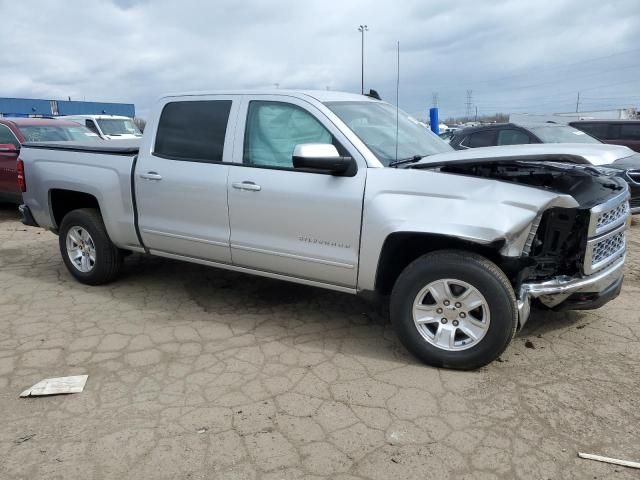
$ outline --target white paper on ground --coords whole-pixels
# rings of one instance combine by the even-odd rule
[[[63,394],[78,393],[82,392],[88,378],[88,375],[80,375],[76,376],[53,378],[42,380],[20,394],[20,397],[38,396],[42,396]]]

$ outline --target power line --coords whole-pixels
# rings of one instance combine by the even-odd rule
[[[534,66],[519,73],[500,77],[476,81],[475,80],[474,84],[501,82],[500,81],[528,75],[530,70],[535,70],[536,73],[544,71],[562,70],[583,64],[595,62],[601,60],[623,55],[639,52],[640,48],[629,50],[603,56],[587,59],[577,62],[559,65],[553,65],[545,67]],[[463,84],[449,84],[448,86],[453,87],[460,86]],[[611,72],[611,69],[607,70]]]
[[[533,88],[567,82],[571,80],[564,78],[562,79],[554,80],[542,82],[534,84],[526,85],[515,86],[506,88],[501,88],[500,91],[501,92]],[[596,72],[592,74],[588,75],[581,75],[578,80],[580,80],[597,76],[604,74],[608,74],[614,71],[631,69],[640,67],[640,63],[632,65],[621,67],[617,69],[609,69],[605,71]],[[638,81],[635,78],[634,81]]]

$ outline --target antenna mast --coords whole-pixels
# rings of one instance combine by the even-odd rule
[[[398,143],[399,121],[399,93],[400,71],[400,43],[401,42],[397,41],[397,68],[396,91],[396,143],[395,156],[395,160],[398,161]]]

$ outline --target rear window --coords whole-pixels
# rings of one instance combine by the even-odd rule
[[[584,132],[569,126],[552,125],[534,126],[528,128],[544,143],[602,143]]]
[[[154,152],[156,156],[179,160],[202,162],[222,162],[225,136],[232,102],[231,100],[214,100],[212,101],[190,101],[172,102],[165,105],[161,114],[157,131]]]
[[[620,140],[640,140],[640,124],[622,124],[620,127],[620,132],[619,136]]]
[[[593,123],[589,124],[583,123],[578,124],[573,124],[574,127],[589,134],[590,135],[596,138],[603,139],[607,139],[608,135],[609,125],[604,123]]]
[[[19,126],[18,128],[24,136],[26,142],[70,141],[95,141],[99,139],[97,135],[81,125],[72,126],[38,125],[36,126],[32,125],[30,126]]]

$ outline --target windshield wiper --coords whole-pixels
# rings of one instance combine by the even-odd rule
[[[418,162],[419,161],[429,155],[414,155],[414,156],[396,160],[392,162],[390,162],[388,166],[391,167],[396,167],[400,165]]]

